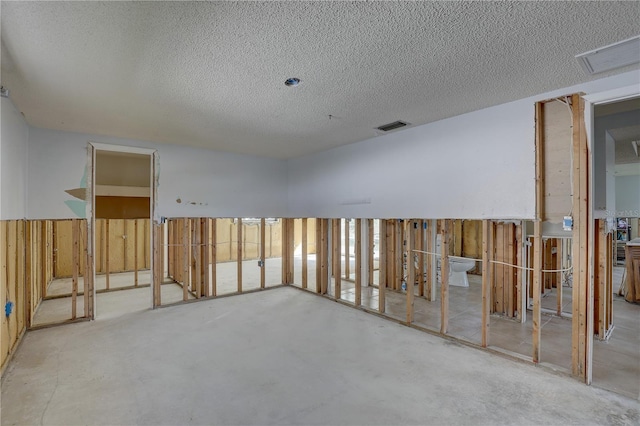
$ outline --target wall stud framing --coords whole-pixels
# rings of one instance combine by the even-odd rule
[[[213,218],[211,221],[211,260],[210,258],[211,266],[211,296],[217,296],[217,219]]]
[[[372,286],[374,285],[374,252],[375,248],[374,237],[374,219],[367,219],[367,231],[368,236],[367,241],[367,254],[368,258],[367,267],[368,271],[367,278],[367,285]]]
[[[341,299],[341,240],[340,236],[341,232],[341,219],[332,219],[332,228],[333,232],[332,237],[333,261],[333,267],[332,272],[334,280],[334,298],[337,300]]]
[[[266,263],[265,265],[266,258],[265,254],[266,250],[265,243],[266,245],[266,222],[265,218],[261,218],[260,225],[260,251],[259,255],[260,259],[260,288],[264,289],[266,286]]]
[[[490,263],[493,257],[492,244],[491,245],[492,229],[491,221],[487,220],[482,220],[482,232],[483,236],[482,245],[482,308],[481,341],[481,345],[486,348],[489,344],[490,323],[492,278],[491,276],[492,266]]]
[[[307,289],[308,283],[308,251],[307,218],[302,218],[301,223],[302,243],[302,281],[301,285],[303,289]],[[263,262],[264,266],[264,256],[262,256]]]
[[[379,252],[379,268],[378,301],[379,303],[378,310],[381,314],[385,313],[386,307],[386,298],[387,276],[387,261],[388,259],[386,255],[387,249],[387,221],[384,219],[379,219],[379,241],[380,245]]]
[[[414,255],[413,251],[415,246],[415,237],[414,220],[405,220],[404,225],[405,231],[405,235],[407,239],[405,247],[405,255],[407,268],[406,297],[406,320],[407,324],[412,324],[414,317],[414,296],[415,274]]]
[[[356,219],[355,222],[355,302],[354,300],[355,306],[361,306],[362,282],[362,219]]]
[[[448,218],[442,221],[441,237],[442,235],[441,244],[441,323],[440,334],[446,334],[448,329],[449,309],[449,249],[450,245],[449,241],[450,237],[450,224],[451,222]]]
[[[242,224],[242,218],[237,218],[236,227],[237,225],[237,286],[237,292],[240,293],[242,292],[242,258],[243,254],[242,247],[242,231],[243,233]]]

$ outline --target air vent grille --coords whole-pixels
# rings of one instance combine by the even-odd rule
[[[397,121],[390,123],[377,127],[377,129],[384,132],[388,132],[400,128],[407,126],[409,123],[401,121]]]

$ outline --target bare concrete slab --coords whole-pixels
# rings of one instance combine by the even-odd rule
[[[2,425],[25,424],[280,424],[385,424],[637,424],[640,420],[640,402],[581,383],[534,366],[456,344],[293,288],[280,288],[262,292],[127,314],[27,333],[2,381]]]

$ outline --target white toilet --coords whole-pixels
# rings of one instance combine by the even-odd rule
[[[450,270],[449,285],[465,287],[469,287],[469,283],[467,275],[467,272],[475,267],[475,260],[466,259],[450,258],[449,261]]]

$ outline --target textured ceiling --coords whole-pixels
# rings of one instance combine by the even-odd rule
[[[270,2],[259,3],[239,2],[2,2],[2,84],[11,89],[11,98],[32,126],[187,145],[280,158],[290,158],[377,136],[375,127],[399,119],[418,125],[589,80],[573,55],[640,34],[640,7],[638,2]],[[303,83],[294,89],[283,85],[287,77],[299,77]]]

